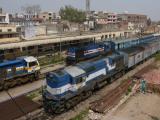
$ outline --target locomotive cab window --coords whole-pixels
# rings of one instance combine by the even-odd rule
[[[82,83],[85,79],[82,77],[76,79],[76,84]]]
[[[114,66],[115,64],[115,60],[112,59],[111,64],[111,66]]]
[[[38,65],[37,61],[33,61],[35,62],[31,62],[27,63],[29,64],[29,67],[37,66]]]
[[[57,81],[55,78],[48,76],[47,77],[47,81],[52,83],[55,84],[53,83],[58,83],[58,79]]]

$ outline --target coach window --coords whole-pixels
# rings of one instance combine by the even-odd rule
[[[12,32],[12,29],[8,29],[8,32]]]

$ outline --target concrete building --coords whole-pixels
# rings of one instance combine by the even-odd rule
[[[43,36],[47,34],[47,27],[43,25],[40,25],[36,26],[30,26],[26,27],[28,26],[22,27],[23,29],[23,35],[24,39],[27,39],[25,40],[33,38],[37,36],[42,36],[43,34]]]
[[[26,26],[39,25],[41,23],[42,23],[43,20],[39,18],[36,16],[32,16],[32,14],[29,18],[29,16],[25,14],[21,14],[15,13],[17,14],[13,14],[9,16],[9,17],[10,24],[21,26]]]
[[[44,22],[58,22],[61,18],[57,13],[51,12],[43,12],[38,15],[41,20],[42,18]]]
[[[0,24],[9,24],[9,14],[5,13],[0,13]]]
[[[117,14],[116,13],[106,12],[100,11],[98,12],[94,12],[92,16],[96,19],[96,23],[99,24],[116,24],[117,22]]]
[[[9,24],[2,25],[1,23],[0,28],[0,39],[5,38],[12,38],[20,36],[19,35],[19,31],[18,33],[19,28],[17,26],[13,25],[7,25]]]
[[[100,30],[109,31],[117,31],[118,30],[118,26],[117,15],[116,13],[108,12],[98,11],[100,12],[92,12],[92,15],[95,20],[95,23],[96,29]]]
[[[147,16],[146,15],[134,14],[130,14],[127,13],[123,14],[118,14],[118,21],[122,23],[129,23],[134,24],[135,29],[141,28],[145,28],[147,25]]]

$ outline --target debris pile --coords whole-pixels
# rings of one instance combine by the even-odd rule
[[[94,111],[94,112],[103,113],[110,110],[112,108],[120,101],[121,97],[125,92],[126,94],[126,92],[129,88],[129,87],[132,83],[132,81],[130,80],[126,80],[126,81],[122,83],[116,88],[112,90],[102,98],[99,100],[95,101],[91,103],[90,104],[90,109]]]
[[[146,83],[155,84],[159,84],[160,86],[160,70],[155,69],[153,70],[148,72],[142,75],[142,77],[148,82]]]

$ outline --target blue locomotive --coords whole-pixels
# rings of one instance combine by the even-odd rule
[[[52,72],[49,72],[46,76],[46,84],[43,93],[43,102],[46,112],[54,113],[58,114],[63,112],[71,108],[78,103],[83,100],[90,96],[95,89],[98,89],[123,75],[126,71],[147,59],[154,54],[160,50],[160,42],[158,37],[157,40],[152,41],[148,41],[144,43],[134,46],[128,48],[124,48],[112,54],[102,58],[98,60],[92,60],[85,62],[81,62],[75,65],[69,66],[63,69]]]
[[[0,90],[5,89],[7,89],[11,87],[25,83],[29,81],[31,82],[32,81],[38,79],[40,70],[39,62],[38,61],[35,57],[29,56],[23,56],[25,57],[20,57],[13,60],[7,60],[1,63],[0,64]]]
[[[92,43],[91,43],[85,46],[81,46],[68,48],[67,53],[66,63],[68,64],[77,63],[84,60],[96,57],[100,55],[103,55],[115,50],[115,43],[111,41],[102,41],[104,42]]]
[[[146,42],[155,40],[156,39],[158,38],[154,35],[148,35],[150,36],[146,36],[138,39],[138,38],[136,39],[124,41],[125,40],[115,41],[117,42],[109,41],[104,41],[96,43],[91,43],[87,45],[81,46],[77,46],[68,48],[67,52],[66,56],[67,54],[66,63],[69,65],[75,63],[77,63],[84,60],[89,59],[102,55],[110,54],[110,53],[115,51],[115,50],[124,48],[131,47],[131,46]]]

